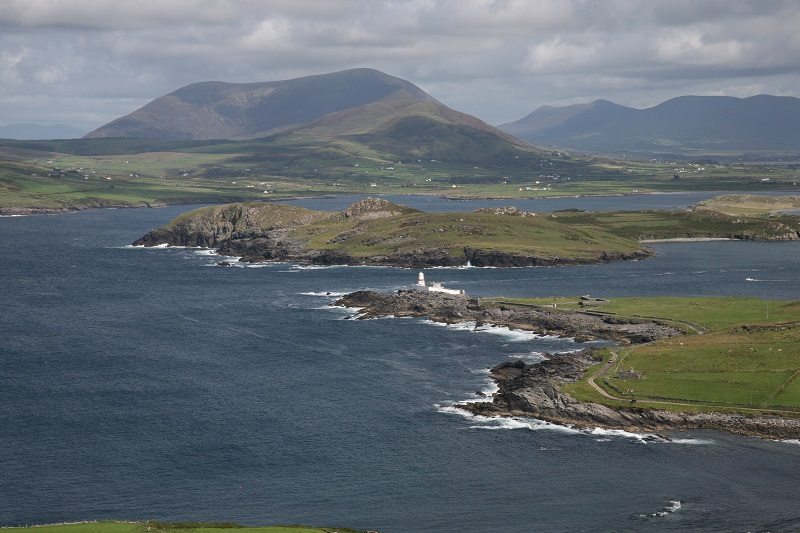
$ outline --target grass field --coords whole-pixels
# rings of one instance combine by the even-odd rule
[[[375,194],[433,194],[464,198],[523,198],[557,196],[622,194],[706,190],[746,190],[751,191],[798,190],[800,171],[786,166],[729,164],[708,166],[647,161],[616,161],[535,150],[526,155],[488,157],[485,163],[473,164],[452,154],[450,159],[421,158],[394,155],[391,148],[370,145],[343,138],[322,140],[296,135],[244,141],[160,141],[129,139],[96,139],[53,141],[0,141],[0,208],[31,207],[47,208],[158,203],[215,202],[236,199],[250,199],[338,193]],[[47,175],[54,168],[76,171],[72,175],[53,178]]]
[[[709,209],[732,215],[760,215],[779,214],[785,211],[800,211],[800,196],[778,196],[756,195],[722,195],[709,200],[703,201],[699,205]]]
[[[687,335],[665,339],[653,343],[609,349],[603,354],[604,362],[593,369],[578,383],[566,385],[565,390],[582,400],[615,405],[629,405],[635,399],[636,405],[681,410],[759,410],[796,412],[800,417],[800,302],[762,300],[750,298],[682,298],[678,297],[618,298],[601,305],[580,307],[578,298],[557,298],[514,299],[513,301],[530,305],[556,305],[562,309],[581,309],[627,317],[658,318],[673,324],[686,326]],[[619,403],[601,395],[586,381],[593,374],[597,383],[613,396],[625,400]],[[614,363],[604,371],[605,363],[613,358]]]
[[[449,247],[460,256],[464,247],[522,253],[545,257],[592,258],[601,252],[618,253],[639,251],[640,247],[636,242],[610,234],[601,228],[574,228],[553,222],[546,217],[522,217],[482,213],[417,213],[366,222],[362,232],[346,238],[335,238],[354,226],[353,222],[345,220],[337,223],[321,222],[297,229],[294,233],[308,236],[310,247],[317,249],[340,249],[354,256],[367,256],[389,254],[395,252],[412,252],[423,246],[428,248]]]
[[[45,533],[145,533],[150,532],[201,533],[338,533],[357,533],[354,529],[327,527],[319,528],[300,526],[279,526],[247,527],[229,523],[209,524],[200,523],[194,524],[175,524],[155,522],[129,523],[111,522],[88,522],[84,523],[44,526],[9,528],[9,531],[20,531],[27,530]]]
[[[591,228],[602,227],[620,236],[633,239],[655,239],[717,237],[768,239],[800,230],[800,217],[782,217],[778,219],[769,219],[753,216],[734,216],[707,210],[694,211],[640,211],[618,212],[561,212],[554,214],[558,221],[574,226]]]

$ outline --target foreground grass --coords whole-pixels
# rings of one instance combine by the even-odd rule
[[[577,298],[552,298],[514,299],[511,303],[548,306],[555,305],[563,310],[581,309],[615,316],[655,318],[684,327],[687,335],[646,344],[616,349],[616,359],[608,369],[605,364],[613,357],[611,348],[600,355],[604,362],[591,369],[581,381],[565,386],[565,390],[579,399],[612,405],[629,405],[632,399],[639,405],[678,410],[710,411],[729,410],[750,412],[754,410],[796,412],[800,417],[800,302],[759,300],[751,298],[697,298],[655,297],[651,298],[618,298],[601,305],[581,306]],[[591,376],[610,394],[625,401],[608,400],[587,383]]]
[[[24,530],[39,531],[49,533],[145,533],[149,532],[200,533],[333,533],[357,533],[357,530],[345,528],[317,528],[301,526],[281,526],[247,527],[231,523],[194,523],[190,524],[150,522],[134,523],[104,522],[88,522],[86,523],[10,528],[11,531]]]

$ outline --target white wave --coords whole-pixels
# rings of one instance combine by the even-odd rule
[[[778,440],[778,442],[786,443],[789,444],[800,445],[800,439],[785,439],[783,440]]]
[[[320,270],[331,269],[354,268],[374,268],[378,269],[385,268],[395,268],[393,267],[375,265],[316,265],[296,264],[291,266],[291,269],[300,271],[307,270]]]
[[[533,418],[507,417],[489,417],[473,414],[463,409],[458,407],[458,403],[453,405],[435,405],[438,412],[448,414],[457,415],[479,424],[479,425],[470,426],[470,429],[486,429],[490,430],[511,429],[526,429],[534,431],[544,429],[567,433],[580,433],[580,431],[571,427],[559,425]]]
[[[683,507],[679,500],[670,500],[666,506],[660,511],[651,514],[648,516],[655,517],[663,517],[676,512]]]
[[[10,214],[6,215],[0,215],[0,218],[9,218],[24,217],[29,216],[31,215],[17,214]]]
[[[670,439],[669,443],[670,442],[675,444],[698,445],[710,445],[715,444],[715,441],[710,439],[688,438],[680,438],[678,439]]]
[[[165,243],[160,244],[152,246],[151,248],[165,248],[176,249],[197,250],[209,250],[209,248],[201,246],[192,246],[172,245]]]
[[[590,435],[594,436],[609,437],[616,437],[631,438],[643,443],[656,442],[662,443],[669,442],[669,440],[656,434],[640,433],[629,432],[624,430],[599,428],[593,428],[592,430],[583,430]]]
[[[327,297],[334,298],[343,296],[347,293],[343,292],[324,291],[326,292],[318,291],[308,291],[306,292],[301,292],[297,294],[306,296],[310,296]]]
[[[567,425],[556,424],[530,417],[490,417],[473,414],[459,406],[468,403],[476,403],[476,400],[468,400],[448,405],[435,405],[438,412],[462,416],[475,423],[470,429],[487,429],[491,430],[508,429],[548,430],[577,435],[587,435],[595,437],[597,442],[607,442],[617,438],[629,438],[634,439],[641,443],[655,442],[660,443],[667,443],[671,441],[655,434],[641,434],[619,430],[599,428],[587,429],[580,429]]]
[[[538,334],[530,331],[511,329],[505,326],[500,326],[488,324],[477,325],[475,321],[466,321],[449,324],[428,319],[422,321],[427,324],[447,327],[454,330],[463,331],[467,331],[475,333],[486,333],[501,336],[508,342],[526,342],[544,339],[556,339],[570,341],[573,339],[563,339],[558,337]]]
[[[507,355],[511,359],[521,359],[529,364],[539,362],[545,359],[543,352],[534,351],[524,353],[514,353]],[[561,353],[570,353],[568,352],[558,352]],[[574,351],[580,351],[579,349]]]

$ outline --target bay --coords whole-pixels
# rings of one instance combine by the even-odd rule
[[[187,249],[133,249],[125,245],[188,208],[101,210],[64,215],[0,219],[0,235],[7,248],[0,261],[0,525],[86,519],[231,520],[249,524],[298,522],[372,528],[387,532],[588,531],[782,530],[800,527],[795,484],[800,471],[800,445],[706,432],[673,435],[673,443],[647,443],[635,435],[578,432],[530,421],[483,421],[456,415],[447,407],[490,387],[485,368],[516,356],[535,361],[539,353],[579,348],[570,340],[484,332],[434,325],[416,319],[348,320],[349,312],[327,307],[333,294],[364,288],[392,290],[414,282],[416,271],[361,267],[305,268],[290,264],[221,268],[206,251]],[[590,294],[601,296],[688,294],[800,298],[799,243],[708,242],[657,244],[657,257],[643,261],[572,267],[521,269],[430,269],[425,277],[480,295]],[[658,517],[665,510],[677,500],[681,508]],[[436,209],[460,203],[439,200]]]

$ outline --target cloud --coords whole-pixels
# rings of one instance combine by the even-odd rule
[[[535,0],[139,0],[131,3],[112,0],[4,0],[0,15],[0,123],[39,120],[43,122],[82,121],[90,127],[126,113],[142,103],[190,83],[211,79],[240,82],[273,80],[367,66],[409,79],[447,104],[495,123],[519,118],[540,105],[570,103],[606,98],[627,105],[650,105],[680,94],[728,94],[742,96],[751,91],[795,95],[800,79],[800,5],[796,1],[716,0]]]

